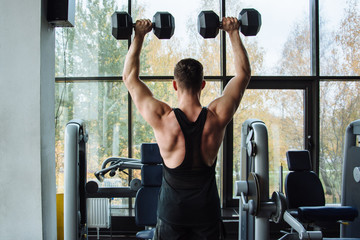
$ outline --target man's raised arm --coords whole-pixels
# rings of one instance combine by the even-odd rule
[[[229,36],[234,56],[235,75],[228,83],[225,88],[221,97],[215,100],[209,105],[209,109],[213,109],[214,112],[218,115],[220,120],[222,124],[226,125],[232,118],[236,111],[239,105],[251,77],[251,69],[248,57],[247,52],[243,44],[239,34],[239,23],[237,19],[229,17],[231,18],[223,18],[223,30],[227,32]]]
[[[139,77],[140,67],[140,55],[145,36],[152,28],[152,24],[150,20],[138,20],[135,25],[135,35],[132,43],[126,56],[123,73],[123,81],[129,92],[136,106],[140,113],[143,117],[151,126],[155,128],[161,125],[161,121],[159,121],[164,114],[168,111],[171,111],[171,108],[166,104],[154,98],[152,93],[148,87],[141,81]]]

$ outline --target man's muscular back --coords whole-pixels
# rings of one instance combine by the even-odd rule
[[[172,168],[178,167],[183,161],[185,157],[185,139],[178,122],[173,111],[171,111],[162,119],[163,125],[158,129],[154,129],[155,136],[160,149],[161,154],[167,167]],[[204,163],[208,166],[212,166],[214,163],[224,135],[226,125],[222,124],[221,123],[216,115],[211,109],[211,105],[210,103],[202,136],[201,152]],[[192,109],[180,109],[183,111],[190,122],[195,122],[201,111],[202,107],[200,106]]]
[[[181,164],[185,156],[185,142],[183,134],[174,113],[169,105],[156,99],[148,87],[139,79],[140,63],[140,54],[145,35],[151,30],[152,26],[150,20],[137,21],[135,28],[135,36],[127,54],[124,65],[123,80],[137,108],[145,121],[149,123],[152,127],[164,161],[168,168],[175,168]],[[239,105],[245,90],[250,80],[251,72],[250,65],[245,48],[242,43],[239,33],[239,23],[236,18],[223,18],[223,30],[228,33],[234,54],[234,59],[235,75],[227,84],[221,96],[209,104],[207,116],[202,136],[201,147],[201,151],[202,157],[206,165],[210,166],[214,163],[219,148],[223,139],[226,126],[230,121],[235,113]],[[178,95],[179,108],[184,112],[189,121],[194,122],[201,112],[200,97],[201,91],[205,85],[205,81],[202,81],[202,65],[201,68],[201,81],[196,81],[201,85],[195,85],[190,88],[184,83],[177,80],[192,79],[187,77],[179,79],[174,73],[175,81],[173,81],[174,88]],[[197,80],[200,74],[197,74]]]

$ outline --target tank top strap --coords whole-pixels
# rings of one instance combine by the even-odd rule
[[[205,124],[207,113],[207,108],[203,107],[196,121],[194,122],[189,121],[186,115],[185,114],[181,109],[177,108],[173,108],[174,113],[177,119],[185,138],[195,133],[203,130]]]
[[[201,143],[202,135],[207,115],[207,108],[203,107],[196,121],[194,122],[189,121],[184,112],[177,108],[173,109],[178,122],[180,126],[185,139],[185,146],[186,150],[185,154],[185,158],[183,162],[179,167],[189,169],[198,168],[204,166],[204,164],[201,152]]]
[[[201,143],[203,131],[207,115],[207,108],[203,108],[196,121],[194,122],[189,121],[185,114],[179,109],[173,109],[178,122],[184,135],[185,141],[185,156],[183,161],[178,167],[170,169],[164,165],[163,180],[159,197],[158,217],[165,222],[176,225],[193,226],[200,226],[209,224],[213,224],[219,221],[221,216],[220,207],[220,201],[216,185],[215,168],[215,164],[210,167],[206,165],[203,159],[201,151]]]

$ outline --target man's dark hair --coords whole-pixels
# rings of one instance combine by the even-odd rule
[[[174,69],[174,76],[175,78],[178,82],[181,88],[192,91],[194,93],[200,91],[203,79],[203,68],[202,64],[198,61],[194,59],[188,58],[182,60],[177,63]]]

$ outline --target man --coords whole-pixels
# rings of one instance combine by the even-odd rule
[[[145,35],[152,29],[151,20],[137,20],[135,27],[135,35],[126,57],[123,74],[123,80],[138,110],[145,120],[152,126],[164,164],[164,177],[159,198],[158,215],[158,221],[154,238],[167,240],[176,239],[219,239],[220,233],[220,203],[215,180],[215,169],[217,154],[223,139],[226,127],[236,112],[251,76],[251,70],[247,54],[239,35],[239,21],[235,18],[222,18],[223,30],[228,33],[234,54],[235,75],[228,83],[223,92],[222,96],[212,101],[207,108],[202,106],[200,102],[201,90],[206,86],[203,77],[203,69],[201,63],[193,59],[183,59],[175,66],[173,86],[178,95],[178,108],[173,109],[165,103],[154,98],[150,90],[139,78],[140,54]]]

